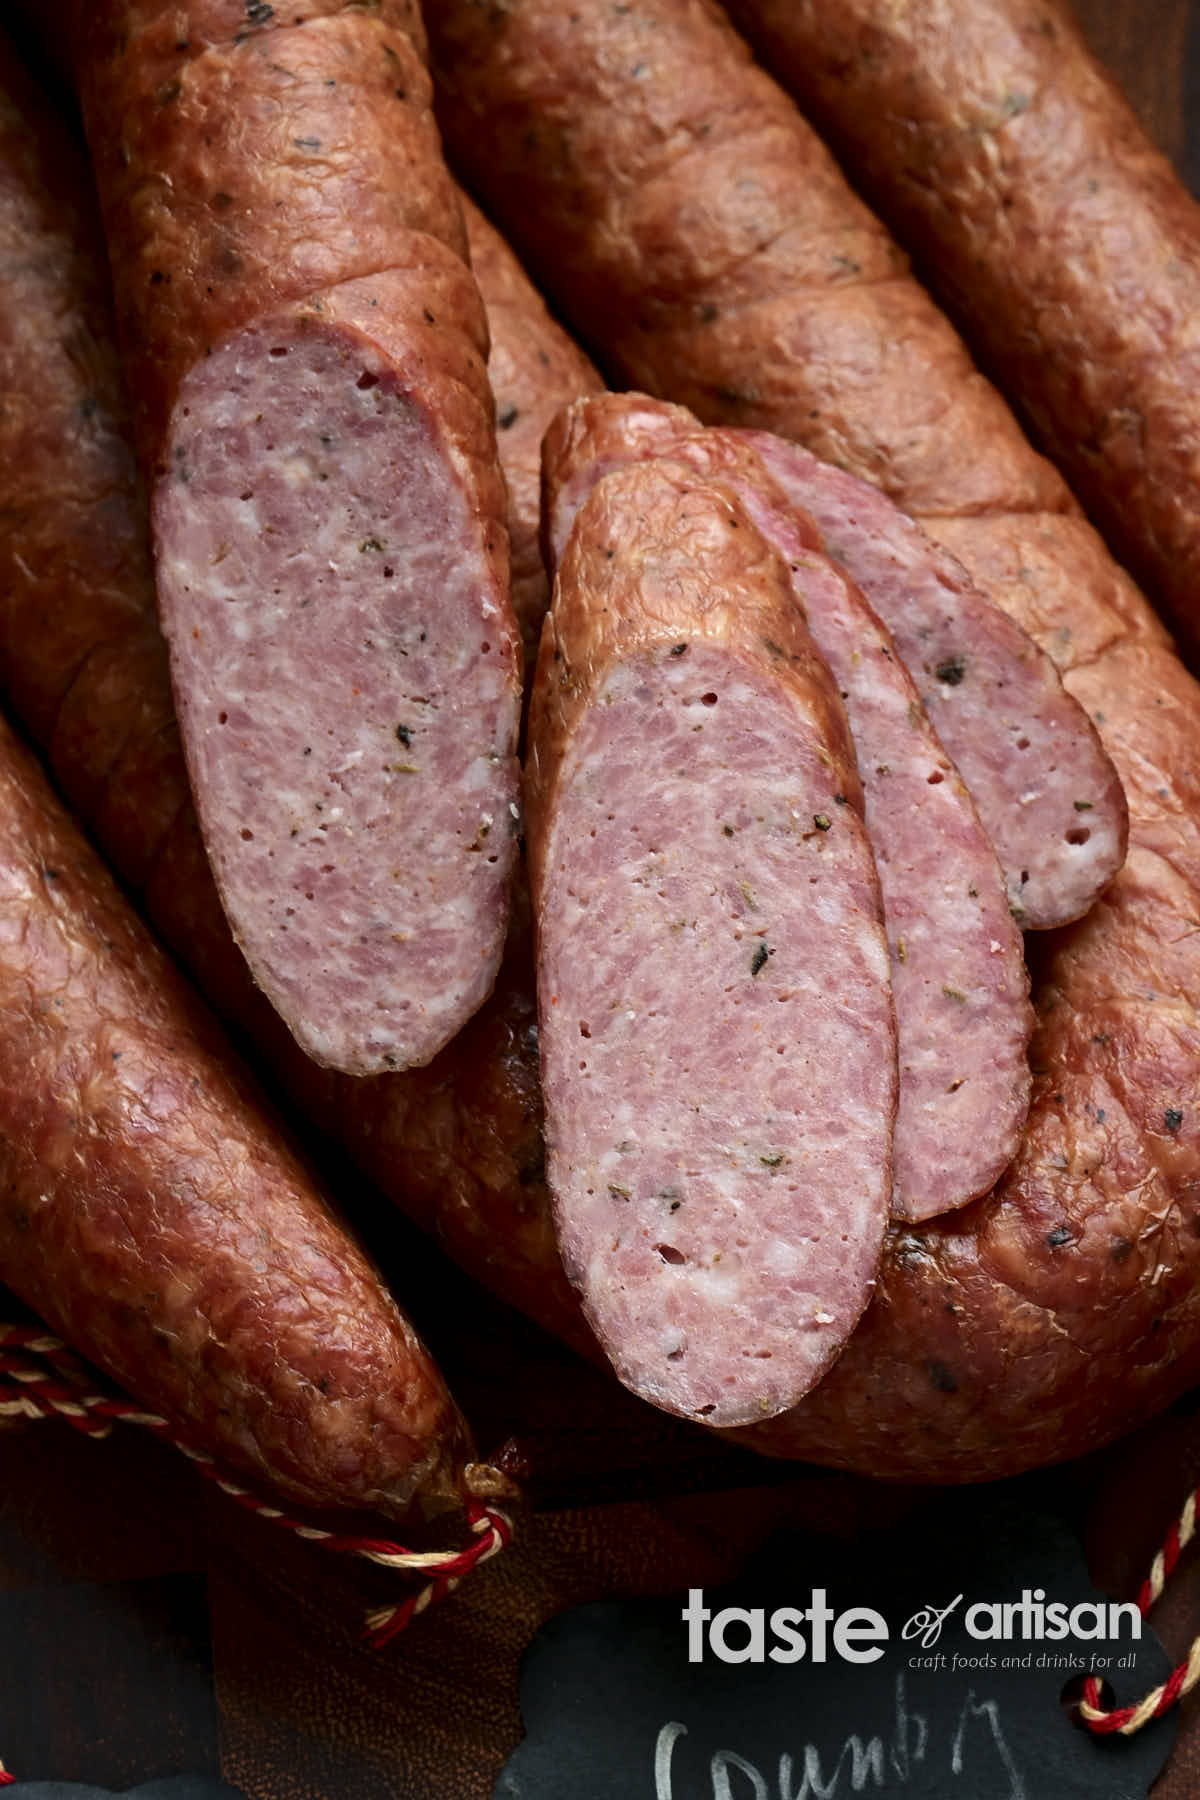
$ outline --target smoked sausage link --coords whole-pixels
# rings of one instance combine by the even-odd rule
[[[487,998],[500,961],[516,847],[519,645],[509,597],[504,505],[484,362],[488,338],[456,196],[440,155],[418,22],[411,6],[303,5],[297,9],[88,0],[75,9],[74,56],[102,202],[143,466],[151,492],[158,597],[191,783],[221,898],[254,977],[313,1059],[358,1075],[427,1062]]]
[[[564,8],[549,0],[512,0],[502,8],[433,0],[425,8],[447,148],[471,186],[618,385],[686,404],[703,422],[770,430],[878,487],[955,552],[980,587],[1053,655],[1042,622],[1059,619],[1079,587],[1131,614],[1139,596],[1110,559],[1052,466],[1032,451],[1000,396],[975,368],[949,323],[911,276],[902,252],[848,186],[829,154],[710,0],[656,0],[630,7],[589,0]],[[1062,842],[1063,888],[1027,905],[1024,926],[1046,928],[1078,917],[1120,865],[1121,837]],[[1080,865],[1090,877],[1080,903]]]
[[[1193,657],[1200,652],[1200,491],[1196,473],[1200,363],[1193,325],[1200,308],[1200,206],[1146,135],[1114,83],[1089,52],[1062,0],[816,0],[728,0],[728,8],[900,238],[917,255],[922,271],[1122,558],[1161,602]]]
[[[790,569],[728,484],[662,459],[609,473],[583,503],[559,563],[532,695],[526,780],[548,1163],[563,1256],[588,1316],[622,1381],[658,1406],[717,1427],[750,1423],[790,1407],[832,1363],[869,1299],[890,1198],[897,1088],[895,1023],[880,894],[845,710],[793,596]]]
[[[364,1254],[328,1208],[219,1034],[72,825],[5,725],[0,728],[0,1001],[6,1025],[0,1045],[0,1278],[68,1341],[187,1439],[275,1495],[319,1511],[376,1512],[398,1520],[461,1504],[468,1438],[436,1369]]]

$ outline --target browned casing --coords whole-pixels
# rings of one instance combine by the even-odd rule
[[[730,10],[838,153],[868,197],[918,257],[924,273],[1122,557],[1164,605],[1193,655],[1200,646],[1200,412],[1195,399],[1200,373],[1194,323],[1200,308],[1200,206],[1146,136],[1125,99],[1090,53],[1062,0],[914,0],[900,8],[884,0],[730,0]]]
[[[1038,639],[1095,599],[1132,621],[1140,598],[1085,520],[1054,467],[1032,451],[1001,397],[980,374],[949,323],[910,274],[906,257],[849,187],[824,145],[751,55],[713,0],[653,0],[635,6],[524,0],[490,8],[461,0],[430,0],[425,9],[446,150],[556,305],[616,381],[686,405],[706,422],[761,428],[804,442],[812,452],[876,484],[958,555],[979,584]]]
[[[46,114],[7,57],[0,66],[0,333],[0,459],[7,502],[0,520],[0,682],[7,700],[47,752],[58,786],[217,1010],[255,1041],[266,1064],[311,1118],[346,1144],[360,1167],[432,1232],[468,1270],[585,1347],[589,1339],[558,1261],[542,1174],[541,1111],[527,896],[519,883],[504,960],[493,996],[448,1048],[422,1070],[362,1080],[319,1069],[304,1056],[253,983],[225,922],[194,816],[171,703],[166,651],[157,627],[145,508],[130,442],[129,410],[117,359],[102,248],[86,167],[61,122]],[[480,272],[499,283],[502,369],[501,398],[524,408],[524,436],[502,431],[500,445],[536,443],[558,407],[599,381],[547,312],[494,232]],[[513,541],[536,539],[537,487],[524,463],[510,487]],[[545,578],[529,584],[529,630],[537,634],[547,595]]]
[[[442,160],[416,14],[407,4],[365,10],[344,0],[282,8],[216,4],[170,7],[157,0],[86,0],[75,6],[71,46],[108,242],[119,328],[134,379],[135,419],[146,468],[154,471],[174,398],[187,371],[226,335],[291,301],[307,300],[345,282],[394,270],[440,268],[466,255],[466,239],[455,192]],[[482,307],[468,279],[438,311],[437,331],[447,372],[461,385],[463,414],[491,408],[482,366],[488,340]],[[408,303],[390,313],[396,329],[426,322],[419,280]]]
[[[997,1192],[944,1222],[893,1231],[877,1299],[836,1368],[767,1447],[883,1474],[928,1479],[978,1479],[1076,1453],[1125,1429],[1200,1378],[1197,1080],[1200,1032],[1192,997],[1200,991],[1200,772],[1186,748],[1200,733],[1200,693],[1167,649],[1165,635],[1111,564],[1097,586],[1093,540],[1064,516],[1000,515],[988,529],[1012,610],[1062,667],[1116,760],[1131,803],[1130,864],[1090,919],[1046,943],[1039,968],[1034,1118],[1015,1172]],[[215,1001],[251,1029],[289,1088],[468,1270],[550,1328],[587,1341],[556,1253],[542,1174],[535,1021],[528,950],[516,931],[494,1000],[426,1071],[355,1083],[307,1065],[250,987],[218,909],[189,812],[169,831],[147,813],[143,849],[111,835],[148,875],[145,897],[159,929],[185,952]],[[37,326],[3,374],[26,423],[59,409],[30,472],[26,516],[49,550],[69,522],[75,547],[60,549],[61,586],[20,573],[5,535],[1,659],[7,681],[34,656],[42,621],[57,618],[82,658],[107,642],[109,575],[96,587],[88,571],[95,512],[58,513],[73,470],[95,455],[95,505],[123,515],[131,560],[142,527],[104,338],[87,358],[61,359],[50,321],[83,318],[95,283],[78,214],[62,194],[81,180],[70,172],[37,213],[54,248],[29,276],[27,319]],[[135,735],[107,782],[90,774],[82,742],[55,763],[60,783],[91,794],[92,819],[120,820],[128,795],[183,779],[157,770],[160,738]],[[114,654],[112,690],[97,688],[80,710],[96,719],[132,717],[143,692],[165,710],[165,676]],[[131,615],[130,644],[145,640],[151,595]],[[39,735],[48,742],[63,699],[53,693]],[[546,421],[569,394],[543,395]],[[59,371],[52,387],[37,374],[38,361]]]
[[[559,402],[602,390],[603,381],[587,357],[553,320],[505,241],[469,198],[461,195],[473,270],[485,303],[490,337],[488,376],[494,394],[499,451],[508,494],[507,514],[513,604],[524,647],[527,681],[532,679],[543,619],[549,602],[549,586],[539,544],[541,472],[541,441]]]

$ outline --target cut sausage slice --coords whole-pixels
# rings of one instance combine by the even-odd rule
[[[589,488],[615,467],[666,455],[731,488],[758,528],[788,563],[795,597],[843,695],[864,788],[867,824],[880,876],[891,959],[900,1063],[892,1213],[913,1220],[956,1208],[987,1191],[1014,1158],[1028,1112],[1030,1085],[1027,1050],[1033,1022],[1021,938],[1008,910],[999,864],[968,793],[935,732],[890,636],[849,578],[821,553],[817,527],[785,495],[756,456],[732,433],[702,429],[686,410],[640,396],[606,395],[578,402],[559,415],[545,442],[546,518],[551,551],[565,538]]]
[[[756,450],[781,486],[814,517],[831,556],[850,572],[892,634],[943,742],[960,769],[1004,867],[1013,915],[1025,929],[1051,928],[1083,916],[1125,859],[1128,824],[1122,784],[1086,712],[1065,689],[1051,661],[1012,619],[981,594],[960,564],[876,488],[771,433],[738,433]]]
[[[549,1172],[564,1259],[592,1324],[624,1383],[662,1408],[718,1426],[773,1416],[810,1388],[838,1353],[870,1295],[889,1198],[896,1089],[894,1021],[877,877],[861,817],[861,794],[842,708],[791,596],[787,569],[728,489],[655,463],[610,475],[584,505],[558,575],[534,685],[528,796]]]
[[[159,594],[198,809],[228,916],[254,923],[252,950],[257,974],[317,1061],[360,1073],[422,1061],[488,997],[503,936],[517,825],[512,785],[513,707],[511,626],[479,590],[491,546],[453,463],[413,358],[390,357],[357,326],[356,314],[391,297],[384,277],[321,312],[285,314],[233,336],[185,379],[169,443],[171,473],[155,496]]]

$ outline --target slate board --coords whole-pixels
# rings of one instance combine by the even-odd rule
[[[497,1780],[494,1800],[629,1799],[712,1800],[837,1800],[852,1793],[957,1800],[1132,1800],[1146,1795],[1174,1743],[1175,1722],[1169,1717],[1130,1739],[1098,1739],[1072,1721],[1059,1696],[1073,1672],[1103,1667],[1122,1701],[1139,1697],[1169,1673],[1169,1658],[1145,1626],[1135,1642],[1128,1617],[1118,1621],[1120,1638],[1091,1641],[1093,1613],[1077,1618],[1089,1641],[1036,1637],[1037,1612],[1029,1608],[1026,1634],[992,1640],[968,1632],[1006,1623],[1002,1615],[970,1611],[979,1605],[1020,1601],[1024,1590],[1072,1608],[1106,1600],[1093,1588],[1079,1543],[1059,1520],[1003,1500],[982,1513],[967,1494],[936,1503],[913,1530],[852,1547],[777,1545],[731,1588],[703,1596],[714,1617],[730,1605],[769,1616],[780,1607],[805,1608],[821,1589],[832,1609],[871,1608],[886,1622],[889,1638],[873,1664],[853,1664],[838,1657],[830,1636],[827,1660],[815,1663],[810,1627],[802,1662],[726,1662],[706,1643],[702,1662],[689,1661],[689,1631],[681,1615],[686,1598],[605,1602],[561,1614],[540,1631],[523,1664],[520,1699],[528,1735]],[[751,1640],[744,1620],[719,1634],[727,1650],[740,1652]],[[789,1648],[765,1625],[762,1649]]]

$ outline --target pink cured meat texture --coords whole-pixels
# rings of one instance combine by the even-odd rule
[[[867,821],[882,887],[896,1009],[900,1077],[892,1211],[899,1217],[922,1220],[964,1204],[990,1188],[1015,1155],[1028,1110],[1030,1078],[1026,1052],[1033,1021],[1021,940],[1009,912],[996,855],[956,769],[944,752],[890,636],[850,580],[820,553],[820,535],[734,434],[704,429],[685,410],[643,397],[609,395],[576,403],[563,413],[546,439],[547,552],[555,559],[589,490],[612,469],[645,458],[668,457],[732,487],[754,522],[789,564],[794,594],[843,694],[863,781]]]
[[[619,1377],[656,1405],[719,1427],[773,1416],[809,1389],[837,1354],[869,1297],[891,1186],[890,1156],[896,1085],[894,1025],[876,873],[861,819],[861,795],[841,707],[791,597],[786,568],[727,489],[665,464],[614,473],[586,503],[560,569],[533,690],[529,806],[549,1178],[565,1263]]]
[[[402,1064],[418,1045],[438,1044],[485,1001],[493,983],[514,864],[517,812],[511,783],[512,683],[504,623],[479,588],[484,534],[449,458],[438,453],[438,424],[388,357],[341,321],[300,314],[254,327],[229,341],[185,381],[169,476],[159,487],[155,504],[161,594],[172,647],[176,691],[213,868],[231,919],[257,916],[256,969],[286,1015],[305,1019],[304,1044],[318,1062],[359,1072]],[[388,294],[385,278],[362,285],[363,303]],[[283,400],[273,371],[285,356],[292,367]],[[298,546],[282,570],[273,546],[289,539]]]
[[[1126,801],[1119,778],[1086,713],[1064,688],[1050,660],[1012,620],[977,590],[963,567],[877,489],[769,432],[738,433],[758,452],[777,481],[816,520],[830,553],[859,584],[893,636],[943,742],[960,769],[1004,867],[1013,914],[1026,929],[1056,925],[1082,916],[1124,860],[1128,829]]]

